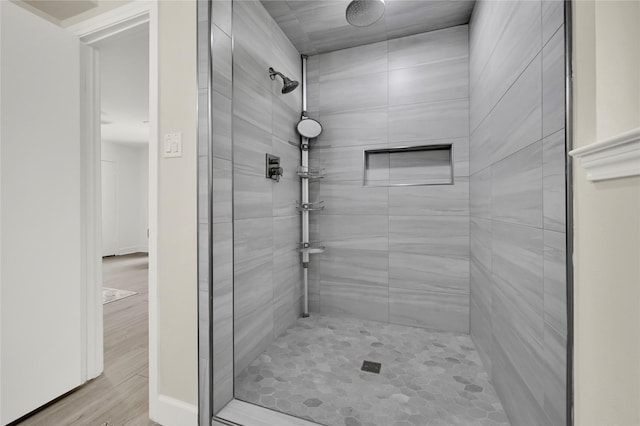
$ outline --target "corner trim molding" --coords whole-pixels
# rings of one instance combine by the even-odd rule
[[[591,144],[587,146],[575,149],[568,153],[573,157],[579,159],[582,166],[585,169],[587,180],[592,181],[599,181],[634,176],[640,176],[640,127],[624,133],[623,133],[602,141]]]

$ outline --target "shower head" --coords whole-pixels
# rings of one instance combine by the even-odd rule
[[[385,10],[385,5],[384,0],[352,0],[347,7],[346,12],[346,19],[350,25],[358,27],[363,27],[371,25],[380,20],[384,14]]]
[[[297,88],[299,84],[299,81],[292,80],[270,67],[269,69],[269,73],[271,80],[275,80],[275,76],[277,75],[281,77],[283,81],[283,87],[280,93],[286,94],[291,92]]]

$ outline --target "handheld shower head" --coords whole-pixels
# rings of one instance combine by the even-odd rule
[[[291,92],[297,88],[300,82],[291,79],[285,76],[281,73],[277,71],[270,67],[269,69],[269,73],[271,80],[275,80],[275,76],[277,75],[281,77],[283,81],[283,87],[280,93],[286,94]]]

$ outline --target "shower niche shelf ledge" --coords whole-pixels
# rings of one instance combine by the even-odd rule
[[[408,147],[398,147],[368,150],[364,150],[364,161],[363,168],[364,172],[363,183],[365,187],[411,186],[426,185],[448,185],[453,184],[452,144],[433,144]]]

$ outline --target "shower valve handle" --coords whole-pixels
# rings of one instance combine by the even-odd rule
[[[280,178],[283,174],[283,168],[281,167],[271,167],[269,170],[269,174],[271,179],[275,179],[278,183],[280,179]]]

